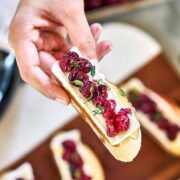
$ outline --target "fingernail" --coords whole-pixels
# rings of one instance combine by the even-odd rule
[[[58,98],[56,98],[55,101],[58,101],[56,102],[60,103],[64,105],[67,105],[67,102],[62,99]]]

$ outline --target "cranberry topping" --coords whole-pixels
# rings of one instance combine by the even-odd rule
[[[70,52],[68,52],[59,59],[59,63],[62,70],[66,72],[70,72],[74,67],[73,68],[73,63],[78,61],[79,57],[77,53],[69,51]]]
[[[87,60],[83,58],[79,58],[79,69],[85,73],[89,73],[90,72],[92,68],[92,64]]]
[[[99,85],[95,91],[93,97],[93,103],[96,107],[101,106],[103,106],[108,96],[107,90],[107,86],[105,85]]]
[[[111,120],[116,118],[116,112],[114,111],[105,111],[104,110],[103,115],[106,120]]]
[[[79,87],[79,91],[84,97],[88,101],[92,100],[92,102],[98,109],[93,110],[94,114],[94,115],[101,114],[102,114],[106,121],[107,132],[108,136],[112,137],[122,131],[126,131],[129,127],[129,123],[130,123],[128,115],[130,113],[128,109],[121,109],[119,113],[117,115],[115,109],[116,108],[116,104],[115,100],[111,99],[107,100],[108,96],[108,92],[106,91],[110,90],[110,89],[106,83],[102,81],[93,80],[91,81],[90,82],[88,74],[91,70],[90,76],[94,77],[96,71],[94,66],[87,60],[83,58],[80,58],[76,53],[72,52],[69,52],[62,56],[59,61],[61,69],[66,72],[69,72],[68,77],[69,80],[72,85]],[[68,160],[72,157],[70,151],[64,153],[64,159]]]
[[[119,109],[121,110],[119,111],[115,120],[116,126],[118,131],[127,131],[129,127],[130,123],[130,121],[128,115],[129,114],[131,114],[131,109],[127,108],[125,109],[121,108],[123,109]]]
[[[75,52],[69,51],[62,56],[64,57],[68,57],[70,59],[77,61],[79,59],[79,55]]]
[[[72,69],[72,65],[71,67],[72,60],[67,57],[61,57],[59,60],[61,69],[66,72],[70,72]]]
[[[78,80],[79,80],[83,82],[83,83],[88,80],[88,75],[85,73],[81,71],[79,71],[75,69],[73,70],[69,73],[69,74],[68,78],[71,83],[72,84],[76,86],[79,86],[73,81]]]
[[[110,121],[106,121],[107,131],[108,136],[111,137],[115,137],[113,136],[117,135],[117,130],[116,132],[114,121],[112,120],[108,120]]]
[[[116,105],[116,104],[115,100],[110,99],[110,100],[105,101],[104,106],[104,110],[103,115],[106,120],[108,120],[115,119],[116,115],[115,109]]]
[[[114,111],[116,107],[116,103],[115,100],[111,99],[109,100],[107,100],[104,104],[104,110],[107,111]]]
[[[64,147],[71,151],[74,151],[76,148],[76,144],[71,140],[67,140],[62,143]]]
[[[84,81],[84,86],[79,88],[79,90],[83,96],[87,99],[90,98],[89,100],[91,100],[93,97],[93,95],[95,91],[97,88],[95,84],[95,83],[92,82],[88,80],[86,81]]]
[[[78,152],[77,151],[75,142],[72,140],[67,140],[62,143],[64,150],[62,158],[69,164],[69,167],[71,174],[72,179],[79,180],[90,180],[93,178],[89,176],[84,172],[83,168],[83,165],[84,163],[82,158]]]
[[[136,109],[141,111],[147,115],[152,122],[156,123],[159,128],[165,131],[167,136],[169,140],[173,140],[175,139],[177,135],[180,130],[180,127],[174,124],[172,124],[164,117],[162,112],[158,109],[157,104],[146,95],[144,94],[139,93],[137,90],[130,90],[128,93],[128,98]]]

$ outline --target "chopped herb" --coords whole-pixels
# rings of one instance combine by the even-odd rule
[[[101,81],[103,80],[98,80],[97,83],[97,85],[106,85],[108,88],[109,91],[111,89],[109,85],[105,82]]]
[[[78,62],[77,61],[73,61],[71,65],[73,68],[77,68],[78,66]]]
[[[81,179],[81,174],[80,170],[75,170],[74,175],[76,180],[77,179]]]
[[[93,116],[97,115],[98,114],[102,114],[103,112],[103,110],[99,110],[95,109],[97,110],[93,110],[93,114],[94,112]]]
[[[85,102],[90,102],[88,101],[92,100],[93,96],[93,93],[92,92],[94,88],[92,85],[90,89],[91,94],[86,100]]]
[[[94,65],[91,70],[91,76],[94,77],[95,75],[96,67]]]
[[[99,110],[103,111],[104,109],[100,104],[98,107]]]
[[[126,91],[125,93],[123,89],[119,89],[120,94],[125,97],[127,97]]]
[[[129,95],[130,99],[135,100],[137,100],[139,97],[139,92],[135,89],[131,91],[130,90]]]
[[[158,121],[159,119],[160,121],[162,117],[162,113],[160,112],[156,112],[154,115],[154,119]]]
[[[83,87],[84,85],[84,83],[82,81],[78,80],[74,80],[73,82],[78,86]]]

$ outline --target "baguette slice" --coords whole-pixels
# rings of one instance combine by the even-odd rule
[[[137,90],[141,93],[145,94],[149,97],[155,102],[156,102],[158,108],[163,114],[172,124],[177,124],[180,128],[180,110],[178,106],[169,100],[159,95],[148,88],[144,86],[144,84],[138,79],[135,78],[130,80],[124,85],[121,87],[126,91],[128,91],[133,89]],[[168,152],[176,156],[180,156],[180,131],[177,135],[175,140],[169,140],[165,132],[159,128],[158,127],[155,123],[150,120],[148,116],[141,111],[136,110],[137,113],[136,113],[139,120],[141,124],[150,135]]]
[[[71,98],[72,102],[72,104],[78,111],[81,115],[84,120],[88,123],[95,133],[99,138],[114,157],[118,160],[126,162],[132,161],[139,151],[141,146],[141,134],[139,122],[137,120],[134,109],[131,104],[131,103],[128,102],[127,98],[123,96],[119,93],[119,89],[114,85],[105,79],[103,81],[110,87],[112,96],[118,101],[122,109],[123,108],[130,108],[133,114],[129,116],[130,120],[130,126],[128,130],[129,131],[122,132],[118,134],[114,137],[111,137],[107,136],[106,129],[105,121],[104,117],[100,114],[95,116],[93,114],[93,110],[97,108],[93,105],[91,101],[87,102],[84,98],[80,93],[77,87],[72,86],[69,82],[67,73],[64,73],[61,69],[59,65],[59,62],[55,62],[52,68],[52,72],[55,76],[58,81],[64,88]],[[70,50],[76,52],[82,58],[81,54],[78,49],[74,47]],[[92,60],[91,63],[96,66],[96,69],[98,69],[96,61]],[[103,78],[103,75],[97,71],[97,75],[98,73],[100,75],[98,76]]]
[[[29,163],[25,163],[23,164],[17,168],[11,171],[8,171],[4,173],[0,176],[0,180],[14,180],[20,178],[24,179],[25,180],[32,180],[36,179],[34,177],[32,168],[30,164]]]
[[[63,180],[72,180],[71,175],[69,170],[69,166],[67,162],[62,159],[63,150],[62,143],[65,140],[72,140],[76,143],[76,147],[78,152],[81,156],[84,162],[83,168],[87,175],[91,176],[93,180],[103,180],[105,179],[103,169],[98,159],[92,150],[86,145],[81,142],[80,131],[78,130],[71,130],[69,131],[60,133],[53,138],[50,145],[55,161],[62,179]]]

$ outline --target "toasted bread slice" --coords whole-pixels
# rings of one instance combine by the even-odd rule
[[[52,140],[50,146],[53,153],[53,156],[55,160],[57,166],[62,179],[65,180],[71,180],[71,174],[69,168],[69,166],[67,162],[63,160],[62,156],[63,152],[62,142],[65,140],[73,140],[76,144],[76,148],[78,152],[81,156],[84,162],[83,167],[83,168],[87,175],[91,176],[93,180],[103,180],[105,179],[103,169],[97,157],[93,151],[86,145],[81,142],[80,131],[78,130],[71,130],[67,132],[62,132],[55,136]]]
[[[158,108],[168,120],[170,123],[178,125],[180,128],[180,110],[178,106],[174,103],[166,98],[163,97],[159,95],[145,86],[139,79],[134,78],[130,80],[124,85],[122,87],[125,91],[136,90],[141,93],[146,94],[152,100],[156,103]],[[172,140],[168,139],[167,135],[164,130],[160,129],[157,125],[157,124],[151,121],[148,116],[141,111],[137,111],[137,116],[141,124],[145,129],[163,148],[170,153],[176,156],[180,156],[180,130],[179,132],[174,140]]]
[[[64,73],[61,69],[59,65],[59,62],[55,62],[52,68],[52,71],[58,81],[64,88],[71,98],[73,106],[79,111],[82,117],[90,126],[99,138],[104,144],[114,157],[118,160],[124,161],[125,162],[132,161],[139,151],[141,146],[141,135],[140,126],[135,114],[134,109],[131,104],[131,103],[128,102],[127,98],[120,94],[119,89],[114,85],[104,78],[103,82],[107,84],[110,89],[111,97],[115,98],[116,100],[119,104],[120,108],[130,108],[132,112],[133,113],[129,116],[130,120],[130,126],[128,130],[119,133],[114,137],[109,137],[107,134],[106,129],[105,118],[100,114],[94,116],[93,111],[96,108],[91,101],[86,101],[86,99],[82,96],[77,87],[73,86],[69,83],[68,77],[68,73]],[[77,48],[72,48],[71,51],[77,52],[79,56],[82,57],[80,52],[79,52]],[[96,72],[100,76],[98,77],[103,77],[102,73]]]

